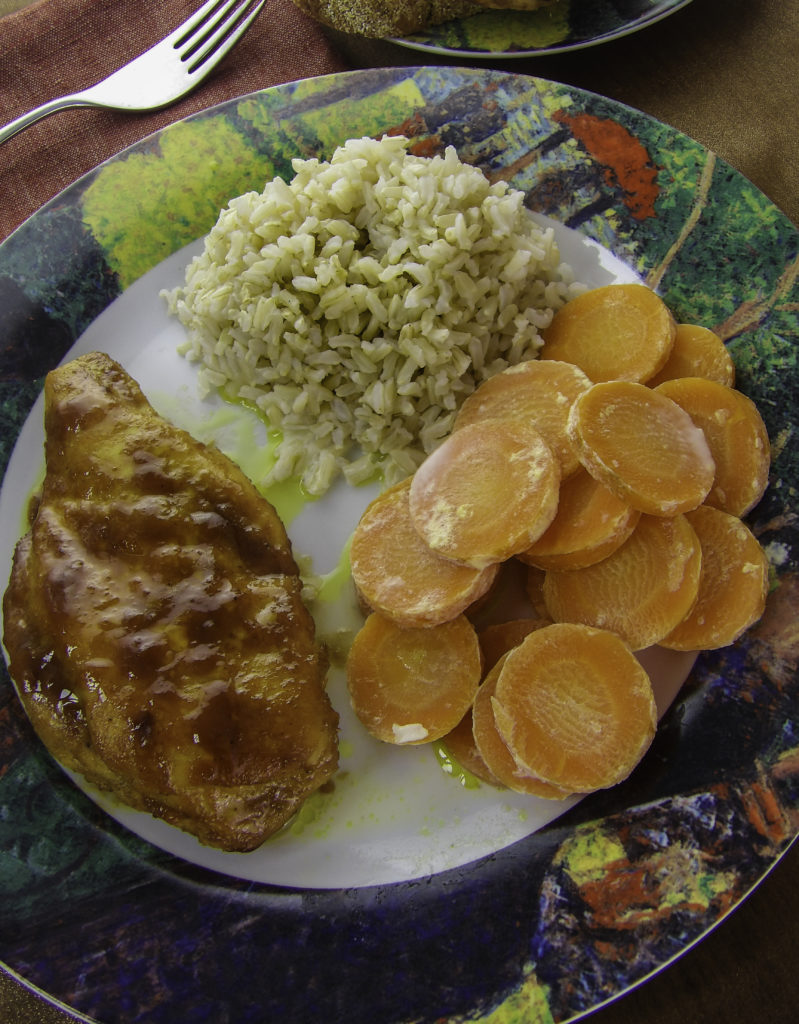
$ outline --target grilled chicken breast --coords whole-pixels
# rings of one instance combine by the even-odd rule
[[[166,422],[148,403],[135,381],[108,356],[91,352],[49,373],[45,386],[46,476],[32,511],[30,531],[18,543],[4,603],[4,637],[12,678],[36,731],[55,758],[134,808],[145,810],[197,836],[201,842],[229,850],[252,850],[281,827],[313,791],[330,778],[337,768],[337,718],[324,689],[325,667],[310,615],[302,603],[300,579],[285,530],[273,508],[228,458]]]

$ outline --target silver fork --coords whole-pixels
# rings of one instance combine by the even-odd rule
[[[36,121],[57,111],[70,107],[87,106],[132,111],[151,110],[166,106],[180,98],[195,87],[227,54],[240,39],[263,7],[266,0],[209,0],[171,34],[100,82],[83,91],[53,99],[21,116],[0,129],[0,144]]]

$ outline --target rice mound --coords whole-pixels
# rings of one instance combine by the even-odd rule
[[[512,364],[536,357],[553,312],[581,289],[560,257],[551,229],[540,229],[523,205],[524,194],[502,182],[491,185],[479,169],[461,162],[452,146],[433,158],[411,156],[406,137],[350,139],[329,160],[295,159],[290,183],[275,177],[260,194],[251,192],[231,200],[206,238],[203,251],[188,266],[184,285],[164,294],[171,309],[188,331],[181,353],[200,364],[199,383],[204,394],[218,387],[226,397],[254,404],[279,436],[276,460],[264,485],[298,476],[309,493],[321,496],[341,473],[353,484],[381,473],[388,484],[407,476],[449,434],[458,407],[480,382]]]

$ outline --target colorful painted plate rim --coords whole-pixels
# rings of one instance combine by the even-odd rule
[[[556,42],[535,47],[528,46],[512,47],[498,50],[492,49],[490,45],[457,47],[444,45],[435,41],[437,29],[404,37],[391,37],[391,42],[404,48],[436,56],[455,57],[474,59],[518,59],[549,55],[584,49],[617,40],[651,26],[675,13],[693,0],[658,0],[653,5],[635,16],[622,18],[619,22],[606,30],[579,37],[572,31]],[[532,17],[536,12],[511,12],[515,15]],[[486,16],[478,14],[472,17],[480,19]],[[464,19],[455,19],[454,25]]]
[[[799,232],[752,183],[693,140],[616,101],[544,79],[477,69],[418,67],[359,71],[287,84],[239,98],[171,126],[102,165],[41,209],[0,246],[0,280],[5,336],[0,361],[0,414],[4,462],[39,392],[44,374],[130,283],[211,227],[230,168],[238,185],[265,172],[288,174],[291,156],[325,155],[351,135],[405,132],[419,153],[433,154],[449,143],[489,175],[524,190],[529,206],[583,233],[624,261],[663,296],[676,314],[716,328],[727,339],[739,366],[738,384],[763,410],[774,446],[771,486],[749,521],[769,552],[775,585],[762,623],[728,650],[701,657],[639,770],[621,787],[586,799],[552,824],[501,851],[450,871],[406,882],[351,890],[300,890],[247,882],[188,864],[129,833],[68,782],[34,737],[4,672],[0,677],[0,960],[35,989],[103,1024],[170,1021],[178,1004],[182,1020],[416,1022],[576,1020],[645,980],[712,930],[762,879],[796,838],[799,803],[799,683],[790,647],[798,576],[794,509],[799,470],[790,439],[795,417],[799,320]],[[124,182],[136,181],[135,203],[127,209],[118,199]]]

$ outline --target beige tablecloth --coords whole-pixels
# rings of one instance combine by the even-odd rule
[[[799,3],[794,0],[697,0],[660,23],[615,42],[553,57],[479,63],[538,75],[588,89],[632,105],[694,137],[746,175],[799,225]],[[251,33],[218,72],[197,91],[166,111],[136,116],[85,110],[61,113],[32,128],[0,148],[0,239],[65,185],[109,155],[163,125],[223,99],[277,83],[338,70],[361,63],[425,63],[424,55],[400,48],[374,48],[371,56],[331,42],[287,0],[270,0]],[[591,1016],[592,1024],[788,1024],[796,1019],[799,987],[795,962],[799,941],[799,847],[795,846],[752,896],[705,940],[656,978]],[[29,7],[24,0],[0,0],[0,90],[0,118],[3,122],[54,95],[90,84],[163,35],[197,4],[193,0],[40,0]],[[0,1023],[5,1024],[51,1024],[69,1019],[0,972]],[[105,46],[93,40],[96,29],[105,37]]]

